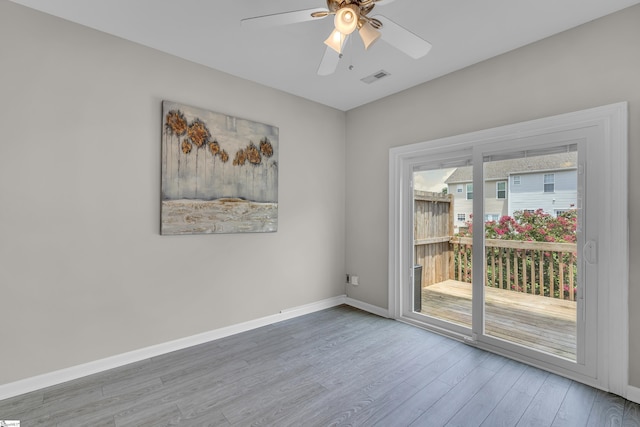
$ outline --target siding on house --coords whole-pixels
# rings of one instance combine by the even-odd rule
[[[484,220],[490,215],[493,220],[505,215],[513,216],[514,211],[543,209],[547,213],[554,215],[561,211],[567,210],[574,207],[577,199],[577,153],[571,152],[542,156],[494,161],[485,163],[484,205]],[[473,211],[472,200],[467,200],[466,185],[472,182],[472,166],[456,168],[445,181],[448,186],[449,193],[454,195],[454,231],[458,232],[460,227],[465,227]],[[544,174],[554,174],[554,192],[544,192]],[[506,199],[497,199],[497,182],[506,181]],[[520,179],[520,184],[513,184],[516,176]],[[462,186],[463,192],[457,192],[458,186]],[[465,221],[459,220],[460,215],[464,215]]]
[[[454,215],[454,233],[458,232],[459,227],[463,227],[466,225],[466,221],[470,221],[470,214],[472,211],[472,206],[473,200],[467,200],[466,183],[462,184],[462,192],[457,192],[458,184],[448,184],[448,192],[453,195]],[[463,220],[459,219],[461,214],[463,214],[465,219]]]
[[[508,214],[509,187],[508,178],[495,180],[486,181],[484,185],[485,207],[485,216],[489,215],[501,217]],[[466,183],[460,184],[454,183],[448,185],[448,192],[454,196],[454,231],[458,233],[459,227],[466,227],[466,221],[470,221],[470,217],[473,208],[472,206],[473,200],[467,200]],[[507,182],[506,189],[506,199],[497,199],[497,191],[496,187],[498,182]],[[457,192],[458,185],[462,185],[463,190],[461,193]],[[459,215],[464,215],[465,220],[459,220]]]
[[[513,212],[524,210],[535,210],[541,208],[546,212],[552,214],[562,211],[574,208],[577,198],[577,169],[571,169],[569,170],[543,171],[535,173],[528,173],[514,174],[520,176],[521,184],[513,184],[513,175],[510,178],[509,193],[509,215],[513,215]],[[544,192],[544,174],[554,174],[554,192]]]
[[[485,221],[487,215],[497,216],[500,217],[508,214],[509,186],[509,184],[506,185],[506,195],[504,199],[497,199],[497,182],[508,182],[508,179],[500,179],[495,181],[486,181],[484,185],[484,192],[485,204],[484,211]]]

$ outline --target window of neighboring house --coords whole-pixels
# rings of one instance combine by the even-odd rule
[[[473,198],[473,184],[466,184],[466,199],[468,200],[472,200]]]
[[[525,209],[523,210],[525,213],[534,214],[535,212],[535,210],[531,209]]]
[[[544,174],[544,191],[545,193],[554,192],[555,182],[555,178],[554,174]]]
[[[519,175],[514,175],[513,178],[513,184],[516,185],[520,185],[521,183],[521,176]]]
[[[458,213],[457,216],[458,221],[460,221],[464,222],[466,219],[466,214],[462,213]]]
[[[498,214],[485,214],[485,222],[492,221],[499,221],[500,217],[500,215]]]
[[[496,198],[499,199],[506,199],[506,181],[501,181],[496,183]]]
[[[556,212],[555,213],[556,217],[557,217],[569,211],[566,209],[558,209],[554,211]]]
[[[457,187],[457,193],[462,193],[463,191],[463,186],[462,184],[458,184]]]

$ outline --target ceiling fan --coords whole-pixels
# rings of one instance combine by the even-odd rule
[[[318,70],[318,75],[329,75],[335,71],[342,56],[342,51],[345,43],[350,34],[357,30],[364,44],[366,50],[380,38],[399,50],[415,59],[425,56],[432,47],[430,43],[382,15],[369,16],[376,5],[386,5],[394,0],[326,0],[327,8],[317,8],[293,11],[248,18],[241,20],[241,25],[256,28],[265,28],[308,21],[334,15],[335,28],[325,41],[326,48]]]

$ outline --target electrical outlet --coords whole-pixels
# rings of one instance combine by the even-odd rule
[[[359,277],[354,275],[352,275],[351,278],[351,284],[355,286],[358,286],[359,284]]]

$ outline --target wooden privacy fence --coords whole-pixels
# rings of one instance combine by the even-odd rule
[[[422,287],[427,286],[444,281],[452,277],[454,271],[453,256],[449,242],[453,233],[453,196],[440,193],[416,191],[414,193],[414,262],[422,267]]]
[[[485,277],[485,285],[502,289],[574,301],[576,296],[577,272],[577,246],[573,243],[555,243],[491,239],[485,239],[485,258],[486,262]],[[455,265],[453,279],[461,281],[471,283],[472,271],[471,253],[472,245],[472,237],[450,239]]]

